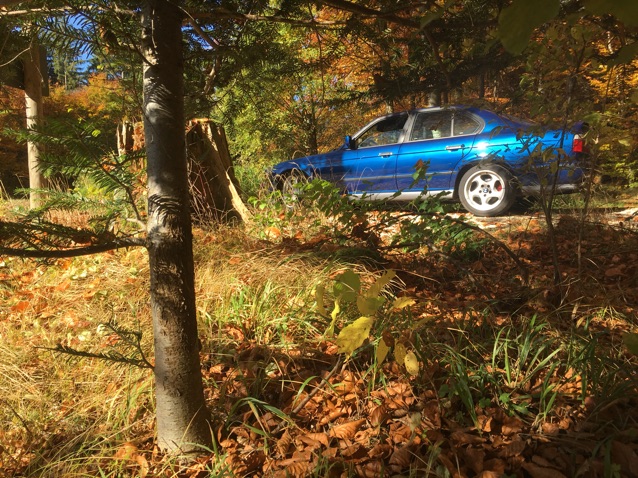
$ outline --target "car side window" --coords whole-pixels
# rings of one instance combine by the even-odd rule
[[[416,118],[414,124],[410,138],[411,141],[445,138],[451,136],[452,111],[442,111],[418,113]]]
[[[404,115],[394,116],[381,121],[375,124],[357,139],[358,147],[363,148],[375,146],[380,146],[398,143],[401,137],[408,115]]]
[[[459,136],[463,135],[476,134],[479,130],[481,126],[479,122],[467,114],[458,112],[454,115],[453,130],[454,136]]]

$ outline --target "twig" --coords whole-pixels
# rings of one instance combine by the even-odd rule
[[[0,255],[15,256],[25,258],[65,258],[76,257],[109,251],[127,247],[138,247],[146,245],[146,240],[142,238],[127,238],[129,239],[116,240],[112,242],[71,249],[47,250],[25,249],[6,247],[0,247]]]

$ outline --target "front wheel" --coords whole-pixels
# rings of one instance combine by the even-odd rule
[[[477,216],[489,217],[502,215],[510,209],[516,200],[515,188],[511,173],[506,169],[498,165],[492,164],[481,166],[474,166],[464,174],[459,184],[459,197],[462,204],[465,209]]]
[[[278,188],[281,193],[285,205],[290,208],[295,207],[298,201],[300,192],[300,186],[308,179],[302,171],[295,169],[281,175],[278,182]]]

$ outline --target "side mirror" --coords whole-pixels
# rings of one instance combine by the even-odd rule
[[[346,137],[345,135],[345,141],[344,141],[346,149],[350,149],[352,150],[356,149],[356,143],[351,136],[347,135]]]

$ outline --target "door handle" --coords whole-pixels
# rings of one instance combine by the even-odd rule
[[[457,151],[457,150],[465,148],[465,146],[466,145],[463,144],[459,145],[447,146],[445,149],[448,151]]]
[[[381,154],[380,152],[378,156],[385,158],[392,156],[393,153],[391,152],[382,152]]]

